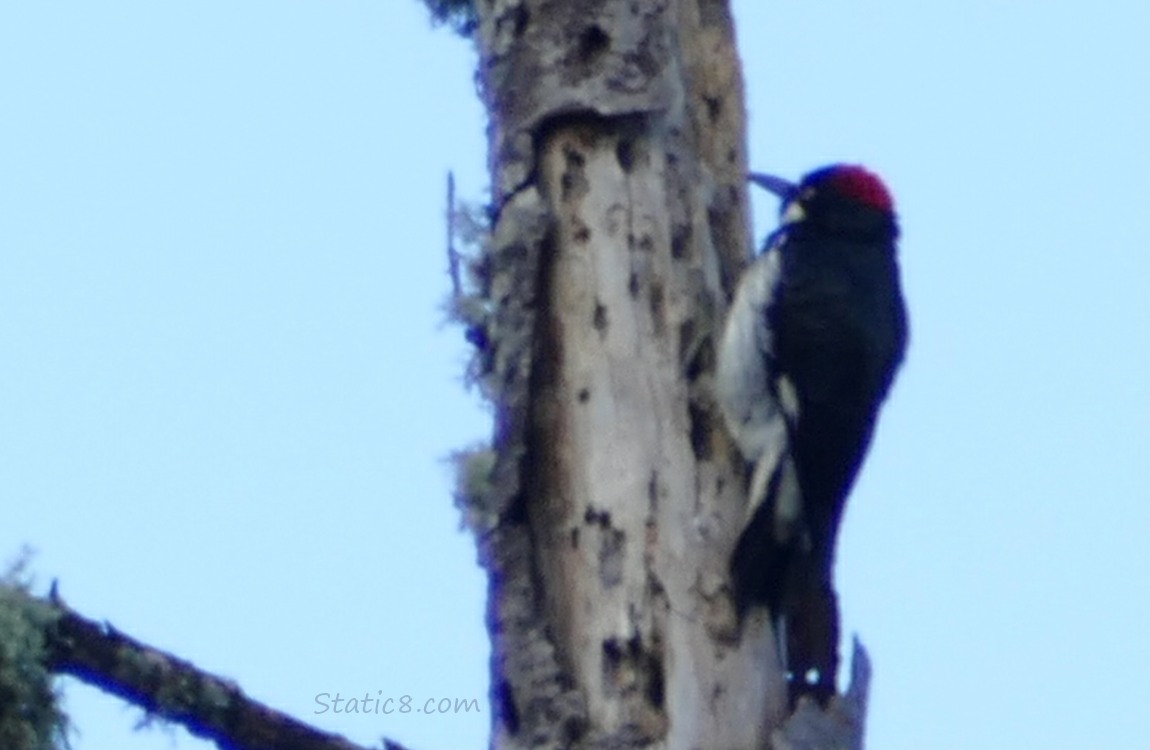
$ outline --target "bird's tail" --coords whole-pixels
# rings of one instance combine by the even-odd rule
[[[780,622],[779,629],[784,645],[783,649],[792,706],[804,695],[812,697],[824,706],[836,692],[836,679],[838,664],[839,618],[836,595],[829,579],[813,555],[795,554],[785,573],[786,583],[777,617]]]
[[[831,580],[831,557],[827,552],[827,544],[833,544],[833,538],[824,527],[827,521],[805,508],[790,456],[784,452],[774,464],[766,481],[760,475],[765,473],[762,460],[755,468],[751,483],[751,516],[738,541],[730,565],[735,604],[741,622],[750,606],[767,606],[775,625],[781,659],[787,670],[792,704],[802,695],[809,695],[824,705],[834,693],[838,662],[839,618],[836,598]]]

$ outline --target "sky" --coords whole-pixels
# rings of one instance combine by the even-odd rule
[[[445,323],[444,181],[453,169],[463,198],[485,198],[485,127],[469,44],[430,24],[416,0],[172,2],[2,3],[0,11],[0,561],[31,545],[39,591],[57,578],[63,598],[83,613],[240,683],[252,697],[365,745],[387,736],[419,750],[485,746],[489,726],[485,582],[451,499],[450,453],[488,436],[490,414],[460,380],[468,350],[459,330]],[[1149,514],[1145,476],[1150,410],[1147,182],[1150,166],[1145,6],[1130,2],[1015,4],[964,2],[744,0],[735,4],[746,81],[752,166],[792,177],[833,161],[861,162],[884,176],[897,200],[913,342],[845,519],[837,572],[846,635],[858,634],[875,660],[868,746],[883,749],[1138,746],[1150,687]],[[141,713],[74,681],[63,681],[77,750],[209,748],[180,730],[136,729]],[[478,701],[479,710],[457,714],[318,714],[335,696]],[[769,232],[776,206],[763,195],[755,198],[757,234]]]

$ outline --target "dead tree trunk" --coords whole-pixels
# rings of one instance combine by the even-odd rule
[[[766,616],[753,616],[738,633],[729,602],[727,563],[745,515],[745,464],[723,431],[710,390],[714,341],[736,273],[749,256],[742,88],[729,9],[723,0],[478,0],[481,85],[490,117],[490,161],[495,221],[482,268],[489,313],[483,324],[483,375],[496,404],[495,459],[485,494],[480,550],[491,580],[489,623],[493,638],[493,748],[623,747],[714,748],[813,747],[775,732],[786,718],[786,690]]]

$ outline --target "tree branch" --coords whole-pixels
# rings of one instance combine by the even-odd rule
[[[37,619],[48,624],[44,630],[47,667],[53,672],[67,674],[144,709],[149,715],[180,724],[194,736],[213,741],[223,750],[366,750],[336,734],[325,733],[248,697],[235,683],[204,672],[191,663],[137,641],[107,624],[88,620],[66,605],[56,594],[55,588],[46,600],[27,597],[31,605],[48,610]],[[384,739],[386,750],[403,750],[401,745]]]

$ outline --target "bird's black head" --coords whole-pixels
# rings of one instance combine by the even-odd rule
[[[892,197],[881,179],[861,166],[837,164],[818,169],[808,174],[796,185],[770,175],[751,173],[750,178],[752,182],[778,195],[782,201],[780,214],[783,225],[801,225],[825,233],[846,235],[862,239],[894,239],[898,232]]]

